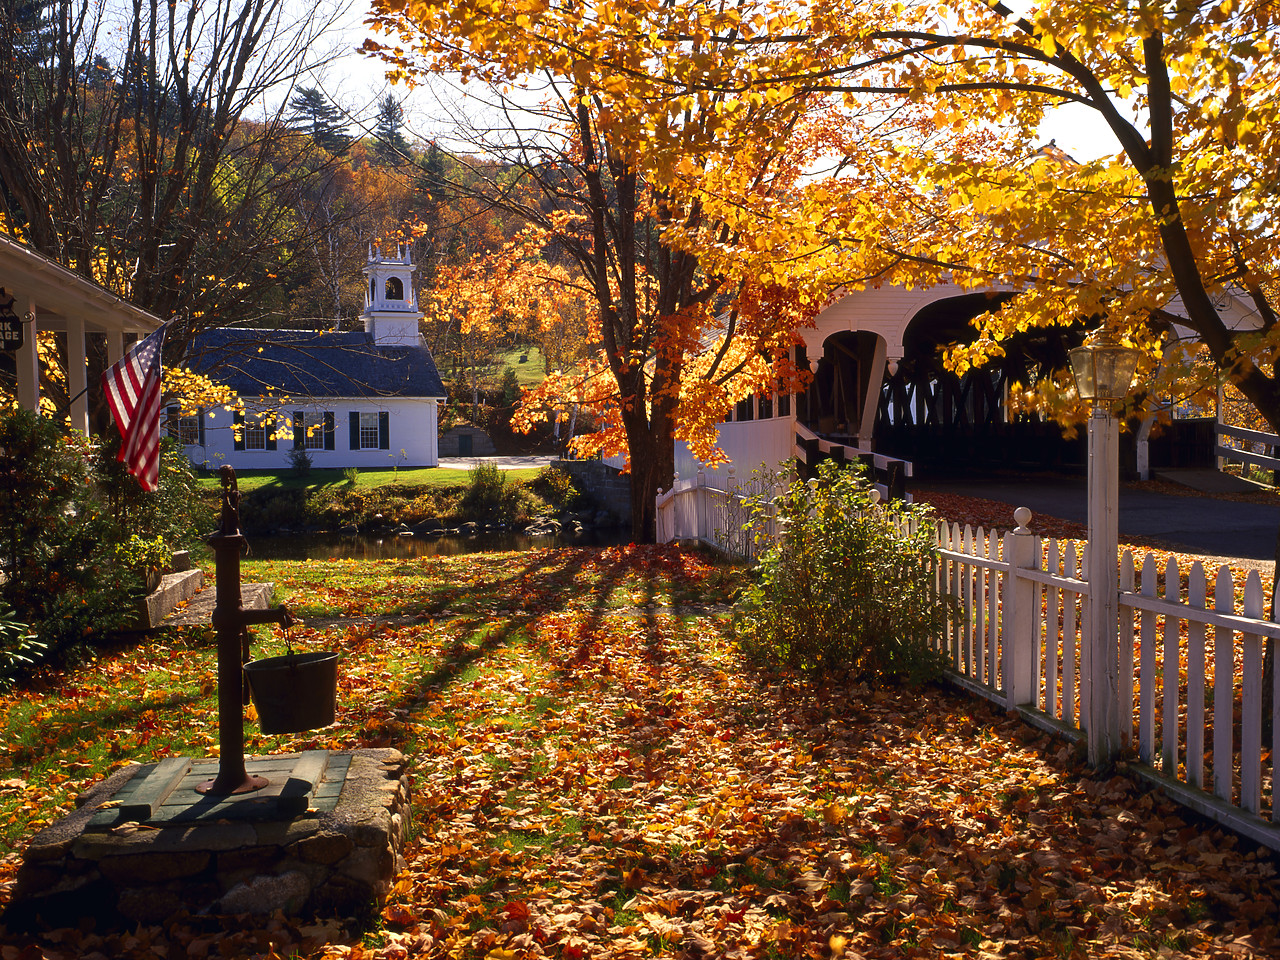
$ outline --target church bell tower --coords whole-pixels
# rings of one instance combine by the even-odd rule
[[[412,280],[416,266],[413,262],[411,247],[398,245],[395,256],[384,255],[380,247],[369,247],[369,260],[362,271],[367,278],[366,303],[363,315],[366,331],[378,346],[420,346],[419,321],[423,318],[417,303]]]

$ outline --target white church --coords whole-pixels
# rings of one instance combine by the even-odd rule
[[[414,265],[410,249],[398,247],[393,257],[373,248],[363,271],[368,280],[363,331],[272,330],[248,328],[218,328],[201,332],[192,340],[187,357],[188,366],[232,387],[243,403],[244,413],[225,408],[201,411],[196,417],[178,417],[176,408],[169,411],[168,431],[182,442],[192,462],[214,469],[226,463],[238,469],[286,469],[295,450],[304,451],[315,468],[429,467],[438,465],[438,414],[446,393],[433,359],[420,334],[421,313],[413,286]]]

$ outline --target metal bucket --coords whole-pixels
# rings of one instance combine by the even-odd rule
[[[341,654],[332,652],[291,653],[287,655],[246,662],[244,668],[258,715],[261,732],[265,734],[300,732],[330,725],[334,722],[337,690],[337,665]]]

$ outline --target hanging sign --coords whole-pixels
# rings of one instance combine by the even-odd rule
[[[0,287],[0,350],[11,352],[20,349],[24,344],[24,323],[16,314],[13,309],[15,298],[11,295],[7,295],[3,287]]]

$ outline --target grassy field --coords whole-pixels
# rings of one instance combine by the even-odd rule
[[[414,836],[377,927],[362,934],[277,918],[176,918],[165,926],[110,935],[64,929],[30,940],[0,935],[3,956],[297,956],[519,960],[526,958],[827,958],[1280,956],[1280,892],[1273,859],[1215,827],[1196,822],[1124,775],[1087,771],[1071,748],[950,687],[871,689],[839,683],[810,689],[752,671],[733,647],[730,603],[744,573],[675,548],[629,546],[370,562],[243,562],[246,579],[269,580],[307,622],[291,632],[295,648],[344,652],[337,724],[305,735],[266,737],[246,724],[248,752],[391,745],[409,753],[413,769]],[[216,744],[215,656],[208,629],[170,630],[0,697],[0,843],[0,901],[10,888],[23,839],[70,808],[77,793],[121,763],[210,751]],[[260,629],[253,651],[260,657],[282,652],[283,636]]]
[[[434,468],[359,470],[353,489],[369,489],[395,484],[410,487],[440,487],[463,486],[469,481],[469,471]],[[246,492],[262,488],[283,489],[312,489],[345,487],[350,485],[343,469],[312,469],[304,478],[289,471],[260,471],[254,470],[236,471],[239,490]],[[535,478],[541,469],[531,468],[503,472],[509,482],[525,481]],[[220,489],[220,479],[215,475],[199,479],[202,489]]]
[[[523,387],[532,387],[541,383],[545,377],[545,362],[541,352],[537,347],[518,348],[501,355],[497,362],[494,387],[500,382],[506,367],[510,366],[516,372],[517,382]],[[520,362],[520,357],[526,357],[525,363]]]

